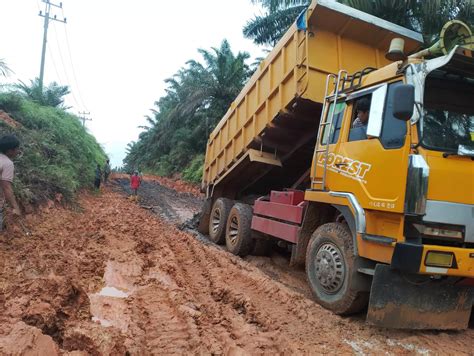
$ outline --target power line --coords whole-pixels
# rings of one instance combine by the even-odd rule
[[[71,83],[70,85],[71,87],[71,93],[73,100],[77,106],[78,107],[80,107],[79,103],[75,95],[74,96],[74,92],[72,89],[72,82],[71,82],[67,73],[67,70],[63,58],[57,32],[55,26],[53,26],[53,29],[55,33],[56,41],[60,58],[63,68],[67,83]]]
[[[53,67],[57,76],[59,81],[61,82],[61,76],[60,76],[56,65],[55,62],[53,55],[51,53],[51,49],[49,45],[49,44],[47,45],[48,49],[48,53],[49,57],[50,58],[53,65]]]
[[[81,93],[79,86],[79,84],[75,73],[75,69],[74,64],[72,58],[72,53],[70,48],[68,35],[67,28],[63,26],[64,30],[66,39],[66,43],[70,61],[73,76],[76,86],[78,93],[78,95],[83,107],[87,110],[87,107],[84,102]],[[63,17],[64,15],[64,10],[62,9]]]
[[[44,27],[43,42],[41,60],[40,72],[39,81],[39,86],[41,93],[43,89],[44,69],[47,40],[48,28],[50,21],[55,21],[59,22],[66,23],[66,18],[62,19],[64,20],[57,19],[57,16],[50,17],[51,6],[63,9],[62,8],[62,1],[59,5],[51,3],[50,0],[42,0],[45,4],[45,10],[44,15],[40,9],[39,16],[44,18]]]

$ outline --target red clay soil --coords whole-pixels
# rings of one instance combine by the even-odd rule
[[[21,127],[21,124],[13,119],[6,113],[4,111],[0,110],[0,121],[4,122],[7,125],[13,128],[16,128]]]
[[[82,209],[75,211],[52,207],[26,221],[33,234],[27,238],[19,227],[0,239],[0,354],[31,355],[47,355],[66,354],[75,355],[128,354],[213,354],[218,355],[277,354],[293,355],[308,354],[473,354],[474,329],[461,332],[404,332],[379,329],[365,324],[363,317],[341,318],[324,309],[305,296],[276,281],[251,264],[170,225],[148,211],[141,209],[123,195],[107,189],[99,195],[83,195],[80,202]]]

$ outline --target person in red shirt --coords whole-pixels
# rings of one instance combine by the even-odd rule
[[[134,172],[130,179],[130,186],[132,190],[132,196],[134,200],[138,200],[138,189],[141,183],[141,179],[138,173],[138,171],[134,171]]]

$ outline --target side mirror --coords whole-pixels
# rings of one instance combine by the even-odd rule
[[[410,120],[412,116],[414,111],[415,99],[415,93],[413,85],[406,84],[402,84],[397,86],[394,90],[393,95],[393,115],[398,119],[404,121]]]

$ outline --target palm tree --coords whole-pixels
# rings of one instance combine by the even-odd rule
[[[215,123],[216,119],[224,114],[230,104],[240,91],[243,85],[248,78],[250,73],[249,67],[244,62],[249,58],[249,54],[245,52],[240,52],[236,55],[233,54],[228,41],[224,40],[219,48],[211,48],[211,50],[198,49],[203,59],[203,63],[195,60],[191,60],[187,62],[187,68],[181,70],[173,77],[166,81],[169,85],[169,93],[171,97],[175,97],[179,101],[171,113],[171,120],[174,116],[181,117],[190,117],[199,112],[205,111],[208,114],[212,127]]]
[[[64,97],[70,93],[69,86],[62,86],[55,82],[50,83],[49,85],[41,90],[39,78],[35,78],[35,80],[30,80],[30,86],[21,81],[17,84],[15,86],[21,93],[30,99],[42,105],[47,106],[55,107],[67,110],[69,108],[64,106]]]
[[[8,66],[4,60],[5,59],[0,59],[0,76],[6,77],[13,72],[11,70]]]
[[[456,18],[460,19],[472,26],[474,19],[474,0],[432,0],[428,1],[418,0],[407,0],[403,1],[391,0],[338,0],[340,2],[386,20],[421,33],[423,36],[426,44],[432,43],[438,36],[444,24],[449,21]]]
[[[455,18],[459,18],[472,26],[474,21],[474,0],[386,0],[337,0],[340,2],[365,12],[416,31],[421,32],[427,44],[432,43],[439,33],[444,23]],[[274,45],[285,32],[301,11],[308,5],[310,1],[298,0],[250,0],[254,3],[260,4],[266,11],[265,16],[257,16],[245,25],[243,31],[245,37],[253,39],[256,44],[263,44]]]
[[[238,94],[251,72],[245,61],[250,57],[246,52],[233,53],[228,42],[224,40],[219,47],[207,50],[199,49],[201,60],[191,60],[172,77],[166,80],[167,85],[166,94],[155,102],[151,117],[147,117],[148,125],[140,135],[138,141],[129,146],[125,163],[127,167],[139,166],[158,171],[162,174],[169,174],[183,169],[190,163],[193,157],[204,152],[206,142],[209,132],[225,113],[231,103]]]
[[[257,15],[252,19],[247,22],[243,29],[244,36],[252,40],[259,45],[269,45],[273,47],[283,35],[301,12],[306,9],[310,2],[309,0],[251,0],[252,3],[261,5],[265,11],[264,15]]]

